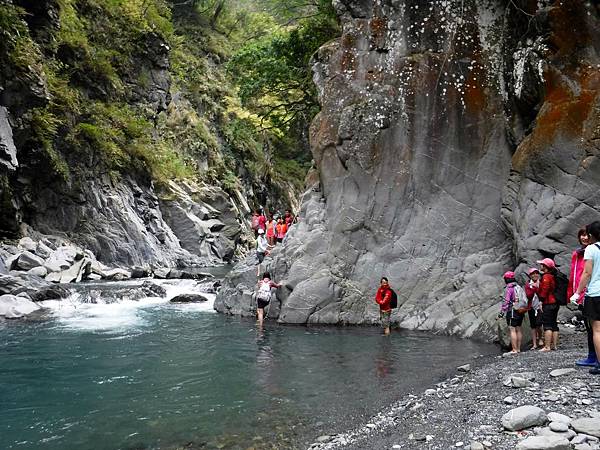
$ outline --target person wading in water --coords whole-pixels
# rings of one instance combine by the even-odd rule
[[[282,285],[276,283],[271,280],[270,272],[265,272],[262,279],[258,281],[257,288],[256,298],[257,302],[257,312],[259,325],[263,325],[264,314],[264,310],[266,306],[268,306],[271,300],[272,292],[272,288],[278,288]]]
[[[380,286],[377,291],[375,301],[379,305],[380,309],[380,318],[385,335],[390,335],[390,324],[392,308],[391,309],[392,291],[389,285],[388,279],[386,277],[382,277],[380,282]]]

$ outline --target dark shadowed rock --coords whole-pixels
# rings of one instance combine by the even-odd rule
[[[45,287],[33,292],[30,292],[29,295],[32,300],[36,302],[54,299],[62,299],[66,298],[70,295],[70,291],[66,288],[62,286],[58,285],[50,285],[52,286]]]
[[[147,297],[161,297],[161,298],[166,296],[166,290],[161,286],[154,283],[150,281],[145,281],[142,285],[142,290]]]
[[[208,301],[208,300],[205,296],[198,294],[182,294],[175,297],[170,300],[171,303],[196,303]]]

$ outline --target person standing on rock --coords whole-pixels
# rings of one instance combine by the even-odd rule
[[[267,240],[265,236],[264,230],[258,229],[257,247],[256,252],[258,261],[257,270],[257,277],[259,276],[260,272],[261,265],[265,257],[268,252],[268,244]]]
[[[270,246],[275,246],[276,236],[276,228],[275,230],[276,223],[271,215],[269,219],[266,223],[266,234],[267,240]]]
[[[509,336],[512,348],[509,353],[515,354],[520,352],[522,337],[522,325],[524,314],[518,312],[514,307],[517,300],[515,291],[516,287],[515,273],[512,271],[508,271],[504,273],[503,278],[505,282],[504,298],[498,318],[501,318],[505,316],[509,330]]]
[[[266,229],[266,222],[267,220],[263,210],[261,208],[261,211],[258,217],[258,229],[262,229],[264,232]]]
[[[259,222],[259,214],[257,210],[256,209],[253,213],[251,220],[251,227],[254,233],[256,239],[257,236],[258,238]]]
[[[271,280],[271,276],[269,272],[265,272],[262,279],[258,281],[257,288],[256,298],[257,302],[257,313],[259,325],[263,325],[264,314],[264,310],[269,304],[271,300],[272,292],[272,288],[278,288],[282,285],[276,283]]]
[[[584,252],[584,269],[576,292],[571,298],[571,302],[577,302],[585,292],[583,311],[584,317],[591,322],[595,352],[597,357],[600,353],[600,243],[600,221],[596,221],[587,226],[588,244]],[[594,367],[590,369],[590,373],[596,375],[600,375],[600,363],[597,363]]]
[[[529,304],[528,315],[531,329],[532,347],[533,351],[544,346],[543,338],[543,332],[541,318],[542,313],[541,304],[537,293],[539,289],[540,271],[536,268],[530,268],[528,271],[529,280],[524,287]]]
[[[546,352],[553,350],[557,350],[559,335],[559,329],[557,321],[559,306],[555,297],[556,281],[553,273],[556,268],[554,261],[550,258],[545,258],[536,262],[540,265],[540,271],[542,274],[538,291],[538,296],[542,303],[542,320],[544,331],[544,347],[539,351]]]
[[[382,277],[380,281],[380,286],[377,291],[375,299],[380,308],[380,318],[385,335],[389,335],[390,333],[391,311],[392,313],[391,303],[392,297],[392,293],[387,277]]]
[[[578,232],[578,239],[580,246],[572,252],[572,257],[569,278],[569,282],[567,288],[567,297],[571,298],[576,291],[581,279],[584,270],[585,264],[584,256],[585,250],[589,243],[589,238],[586,227],[582,227]],[[594,346],[591,322],[584,317],[584,324],[586,329],[588,345],[588,354],[587,358],[576,361],[575,365],[582,366],[588,366],[592,367],[596,365],[598,361],[596,357]],[[579,309],[583,312],[583,302],[585,289],[575,302]]]

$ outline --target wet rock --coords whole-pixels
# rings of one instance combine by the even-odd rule
[[[110,269],[103,272],[102,276],[104,279],[116,281],[121,281],[126,280],[131,278],[131,272],[127,271],[128,270],[117,268],[113,268],[115,269]]]
[[[209,300],[204,296],[200,294],[182,294],[175,297],[170,300],[171,303],[194,303],[205,302]]]
[[[145,281],[142,285],[141,289],[147,297],[165,297],[167,293],[165,288],[150,281]]]
[[[20,318],[40,309],[41,307],[26,298],[13,295],[6,294],[0,296],[0,315],[8,319],[13,319]]]
[[[131,269],[131,278],[144,278],[149,276],[150,275],[150,271],[149,269],[145,267],[136,266],[132,268]]]
[[[167,279],[171,269],[167,268],[156,268],[158,269],[154,269],[153,274],[154,272],[154,277],[160,279]]]
[[[502,416],[501,422],[505,429],[512,431],[517,431],[544,424],[547,419],[546,413],[541,408],[530,405],[526,405],[513,409]]]
[[[32,300],[36,302],[55,299],[62,299],[66,298],[70,295],[70,291],[66,288],[62,286],[58,285],[50,285],[48,286],[34,291],[29,294]]]

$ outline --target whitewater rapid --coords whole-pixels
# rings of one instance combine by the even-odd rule
[[[85,331],[114,331],[133,330],[148,325],[147,310],[158,308],[168,308],[179,311],[183,314],[194,312],[214,313],[213,305],[216,295],[202,291],[202,283],[195,280],[152,280],[166,290],[166,297],[147,297],[137,300],[132,300],[125,298],[118,301],[106,301],[101,297],[95,300],[95,303],[88,303],[83,300],[87,297],[84,292],[73,291],[70,296],[62,300],[50,300],[39,302],[39,305],[46,309],[51,317],[55,319],[57,326],[66,329]],[[170,303],[171,299],[179,295],[192,293],[196,294],[200,293],[209,300],[201,303]],[[106,287],[111,286],[107,282]]]

